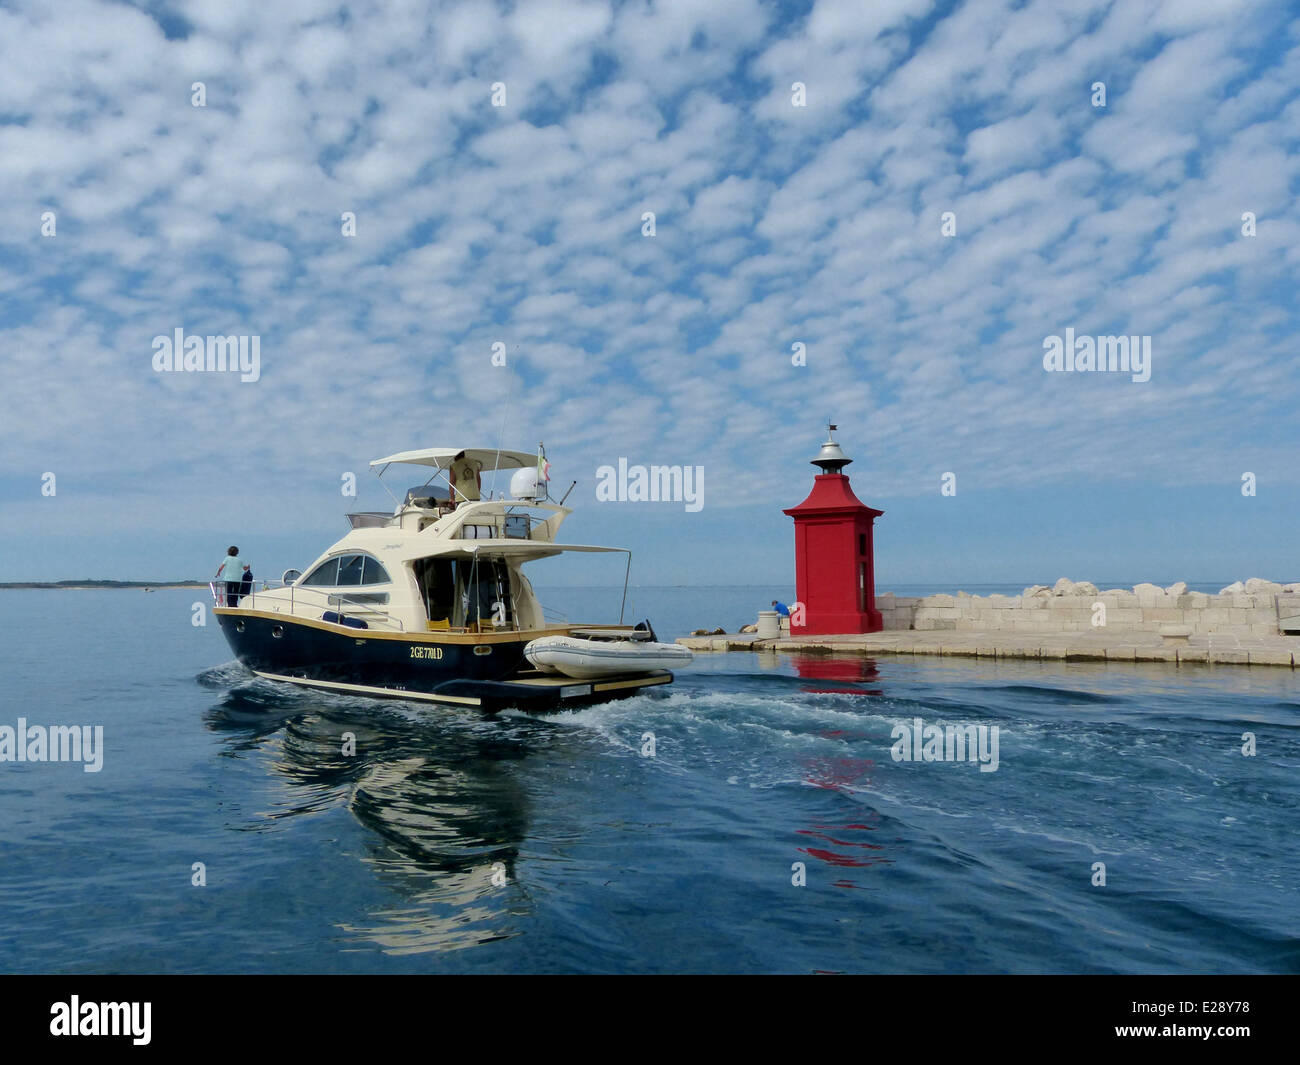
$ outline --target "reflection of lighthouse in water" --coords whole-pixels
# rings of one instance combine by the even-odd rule
[[[791,636],[882,631],[883,619],[875,604],[873,548],[873,522],[884,513],[863,504],[855,495],[842,468],[851,462],[832,436],[837,427],[831,423],[827,440],[812,463],[821,469],[807,498],[797,506],[783,511],[795,521],[797,598],[803,609],[803,626],[791,621]]]
[[[856,656],[834,655],[806,655],[792,654],[787,656],[788,661],[800,678],[820,682],[803,688],[805,692],[820,694],[841,694],[863,696],[880,696],[884,692],[878,688],[865,688],[856,686],[879,680],[879,670],[874,660]]]

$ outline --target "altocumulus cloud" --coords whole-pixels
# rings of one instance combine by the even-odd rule
[[[556,468],[582,472],[620,455],[709,466],[710,509],[765,498],[772,473],[753,468],[756,453],[802,477],[804,454],[771,454],[773,430],[807,440],[827,413],[870,434],[876,492],[927,493],[955,453],[986,485],[1029,486],[1069,477],[1138,476],[1169,482],[1261,466],[1256,449],[1267,433],[1280,480],[1295,479],[1297,378],[1291,368],[1300,236],[1293,200],[1300,174],[1300,22],[1285,3],[1045,0],[1024,3],[836,2],[345,4],[202,2],[142,5],[78,0],[0,9],[0,290],[6,471],[57,469],[104,488],[184,500],[197,483],[237,469],[249,505],[288,511],[280,486],[310,463],[332,474],[375,454],[445,440],[495,441],[510,396],[509,444],[544,439]],[[257,385],[150,371],[151,338],[181,328],[189,335],[260,335],[263,373]],[[1044,375],[1042,340],[1069,327],[1084,333],[1152,336],[1152,380],[1138,387],[1106,375]],[[35,502],[7,505],[0,534],[27,528]],[[490,367],[493,342],[507,344],[508,369]],[[357,216],[356,237],[340,235],[343,211]],[[1106,107],[1090,104],[1094,82],[1106,82]],[[807,367],[791,365],[793,343],[807,345]],[[791,105],[792,83],[806,85],[807,107]],[[192,83],[205,84],[206,107],[191,107]],[[57,236],[40,235],[45,211],[57,216]],[[1258,218],[1257,235],[1242,236],[1242,213]],[[943,213],[956,216],[956,236],[940,234]],[[642,236],[643,213],[655,213],[656,236]],[[506,86],[506,107],[490,105],[496,82]]]

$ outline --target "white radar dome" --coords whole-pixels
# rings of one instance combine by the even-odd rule
[[[529,467],[517,470],[511,477],[510,486],[510,493],[512,498],[520,500],[529,500],[536,499],[539,494],[537,467]]]

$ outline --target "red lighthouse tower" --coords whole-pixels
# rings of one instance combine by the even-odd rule
[[[832,436],[837,427],[831,423],[827,440],[811,464],[822,468],[808,497],[797,506],[783,511],[795,521],[797,598],[804,608],[804,626],[796,626],[792,616],[791,635],[877,632],[883,628],[883,620],[875,605],[873,549],[873,522],[884,512],[864,505],[853,493],[847,476],[840,471],[853,460],[846,457]]]

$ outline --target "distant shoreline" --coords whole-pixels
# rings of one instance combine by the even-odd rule
[[[155,582],[141,581],[87,580],[81,581],[36,582],[0,582],[0,590],[23,590],[28,589],[61,590],[140,589],[191,589],[207,587],[208,581],[165,581]]]

